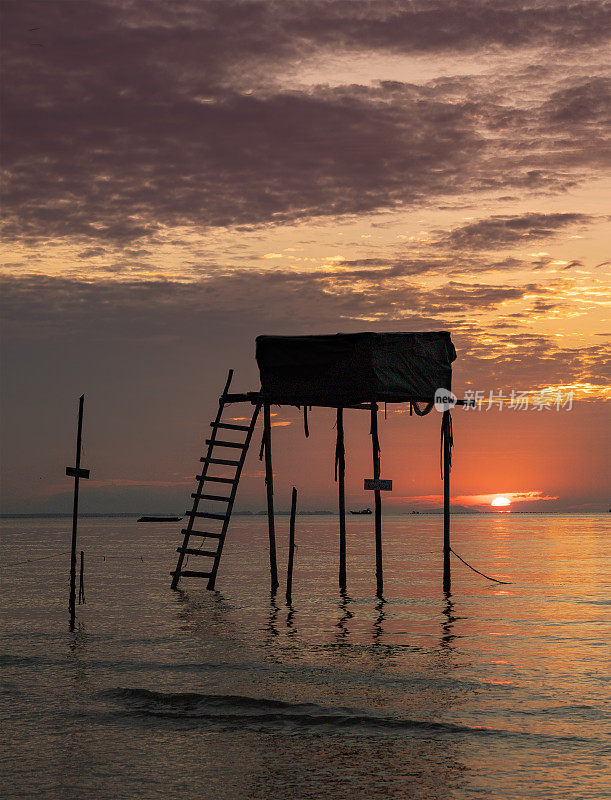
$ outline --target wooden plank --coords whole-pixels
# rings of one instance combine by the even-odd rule
[[[210,422],[210,426],[214,428],[221,429],[242,431],[249,432],[249,426],[230,423],[220,423],[214,422]]]
[[[80,468],[79,469],[71,467],[66,467],[66,475],[70,477],[77,477],[85,479],[89,479],[90,475],[90,469]]]
[[[223,537],[223,533],[207,532],[185,529],[184,529],[180,532],[183,534],[188,534],[188,536],[197,535],[197,536],[206,537],[218,538],[219,539]]]
[[[205,440],[207,445],[213,444],[219,447],[224,447],[240,449],[244,449],[244,443],[238,442],[233,442],[217,440]]]
[[[235,478],[228,478],[212,476],[207,476],[200,475],[196,476],[196,480],[202,480],[221,483],[231,484],[235,484]]]
[[[195,499],[205,499],[209,500],[229,502],[231,498],[222,496],[208,494],[196,493],[192,493],[191,497]]]
[[[187,517],[188,516],[194,518],[205,518],[210,519],[225,520],[227,514],[219,514],[207,512],[193,511],[185,511]]]
[[[209,551],[197,549],[197,548],[180,547],[176,549],[176,552],[186,554],[201,556],[216,557],[218,551]]]
[[[206,457],[201,457],[200,461],[207,464],[216,464],[230,466],[238,466],[240,462],[239,461]]]

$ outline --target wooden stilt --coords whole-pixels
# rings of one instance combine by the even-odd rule
[[[376,555],[376,585],[377,589],[376,594],[381,599],[383,595],[383,572],[382,549],[381,518],[381,495],[379,490],[374,490],[375,510],[375,533]],[[378,434],[377,415],[378,407],[376,403],[371,403],[371,430],[374,480],[379,480],[380,476],[380,450]]]
[[[273,499],[273,476],[271,442],[271,416],[269,403],[264,403],[264,410],[265,473],[265,481],[267,493],[267,507],[269,539],[270,570],[271,578],[271,592],[274,596],[279,586],[277,574],[276,543],[275,538],[274,504]]]
[[[295,520],[296,514],[297,492],[296,488],[292,487],[292,494],[289,539],[289,550],[287,570],[286,601],[290,605],[292,601],[292,579],[294,559],[295,541]]]
[[[336,476],[338,483],[339,538],[339,586],[341,591],[346,591],[346,522],[345,499],[345,453],[343,419],[343,408],[338,408],[336,427],[337,431],[336,448]]]
[[[70,631],[74,631],[75,623],[76,587],[76,559],[79,489],[79,484],[80,478],[89,478],[89,470],[80,468],[81,456],[82,434],[84,395],[80,396],[79,403],[77,433],[75,466],[66,468],[66,474],[71,477],[74,477],[74,492],[71,549],[70,585],[69,606],[70,621],[69,626]]]
[[[451,421],[450,410],[443,411],[442,430],[443,456],[443,478],[444,484],[443,488],[444,502],[444,528],[443,551],[443,591],[450,594],[451,588],[450,540],[450,481],[451,459]]]

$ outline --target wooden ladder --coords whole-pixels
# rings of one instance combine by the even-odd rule
[[[179,555],[175,571],[171,571],[172,579],[171,589],[176,589],[181,577],[208,578],[207,589],[213,590],[242,470],[255,427],[261,404],[255,404],[250,423],[246,425],[222,422],[222,418],[234,370],[230,370],[223,392],[219,400],[219,409],[215,420],[210,423],[212,430],[210,438],[205,441],[208,446],[206,454],[200,460],[203,464],[201,474],[195,477],[198,482],[196,491],[190,495],[193,500],[192,509],[186,512],[188,519],[187,527],[181,531],[184,537],[181,547],[177,548]],[[193,530],[193,525],[198,519],[221,521],[221,532]],[[187,569],[189,556],[213,559],[211,567],[200,571]],[[209,465],[218,465],[224,467],[234,467],[234,477],[222,477],[209,474]],[[218,431],[229,431],[246,435],[242,441],[230,441],[217,439]],[[219,513],[198,511],[200,500],[207,500],[220,504]],[[239,451],[238,459],[216,458],[216,448],[221,449],[221,455],[227,450]],[[209,549],[202,549],[207,539],[211,539],[216,542],[216,546]],[[201,540],[198,547],[189,546],[191,537],[197,537]],[[216,494],[224,488],[229,489],[229,496]],[[209,489],[207,484],[212,484]]]

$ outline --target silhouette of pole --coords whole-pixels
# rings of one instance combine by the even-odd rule
[[[69,609],[70,617],[70,631],[74,631],[75,623],[76,587],[76,558],[77,536],[78,516],[79,484],[80,478],[88,479],[90,474],[89,469],[82,469],[80,465],[81,460],[84,395],[81,395],[79,401],[75,467],[66,467],[66,475],[73,477],[75,482],[74,487],[73,514],[72,530],[71,553],[70,584]]]
[[[382,550],[381,515],[381,495],[379,489],[374,490],[375,508],[375,537],[376,559],[376,584],[377,588],[376,593],[380,599],[383,595],[383,573]],[[378,434],[378,426],[377,415],[378,407],[375,402],[371,404],[371,429],[373,464],[374,480],[379,480],[380,476],[380,448]]]
[[[292,601],[292,580],[294,559],[295,541],[295,520],[296,514],[297,492],[296,488],[292,487],[292,494],[289,536],[289,549],[287,571],[286,602],[290,605]]]
[[[276,543],[275,538],[274,504],[273,497],[273,476],[271,442],[271,420],[270,407],[269,403],[264,403],[264,419],[265,481],[267,493],[267,508],[269,540],[270,569],[271,579],[271,592],[274,596],[279,586],[277,574]]]
[[[337,408],[337,416],[336,429],[337,433],[336,446],[336,475],[338,483],[339,538],[339,586],[342,591],[346,591],[346,522],[345,499],[345,453],[344,438],[343,415],[343,408]]]
[[[451,459],[451,447],[452,439],[450,410],[443,411],[442,428],[443,456],[443,484],[444,507],[443,513],[444,523],[443,556],[443,591],[450,594],[451,588],[450,538],[450,481]]]

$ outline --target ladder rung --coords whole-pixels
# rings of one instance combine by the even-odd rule
[[[195,480],[201,481],[201,480],[232,484],[236,483],[235,478],[227,478],[211,476],[205,475],[206,476],[197,475]]]
[[[218,514],[206,512],[192,511],[188,510],[185,512],[186,516],[212,519],[225,520],[227,515],[225,514]]]
[[[217,557],[217,551],[210,551],[202,550],[194,548],[182,547],[176,548],[176,552],[185,554],[202,556]]]
[[[209,537],[221,539],[224,535],[220,533],[206,532],[193,530],[183,529],[181,531],[182,535],[186,534],[199,536],[204,537]]]
[[[212,444],[215,446],[240,449],[245,449],[245,444],[238,442],[233,442],[218,440],[208,440],[204,443],[208,445]]]
[[[211,573],[197,571],[187,570],[185,571],[173,571],[170,573],[173,577],[177,575],[180,577],[194,577],[209,578],[211,577]]]
[[[217,464],[231,466],[239,466],[240,462],[239,461],[215,458],[201,457],[199,461],[206,463]]]
[[[209,500],[230,502],[231,498],[223,496],[214,495],[208,494],[192,493],[191,496],[194,499],[205,499]]]
[[[210,422],[210,427],[230,430],[249,431],[249,426],[235,424]]]

